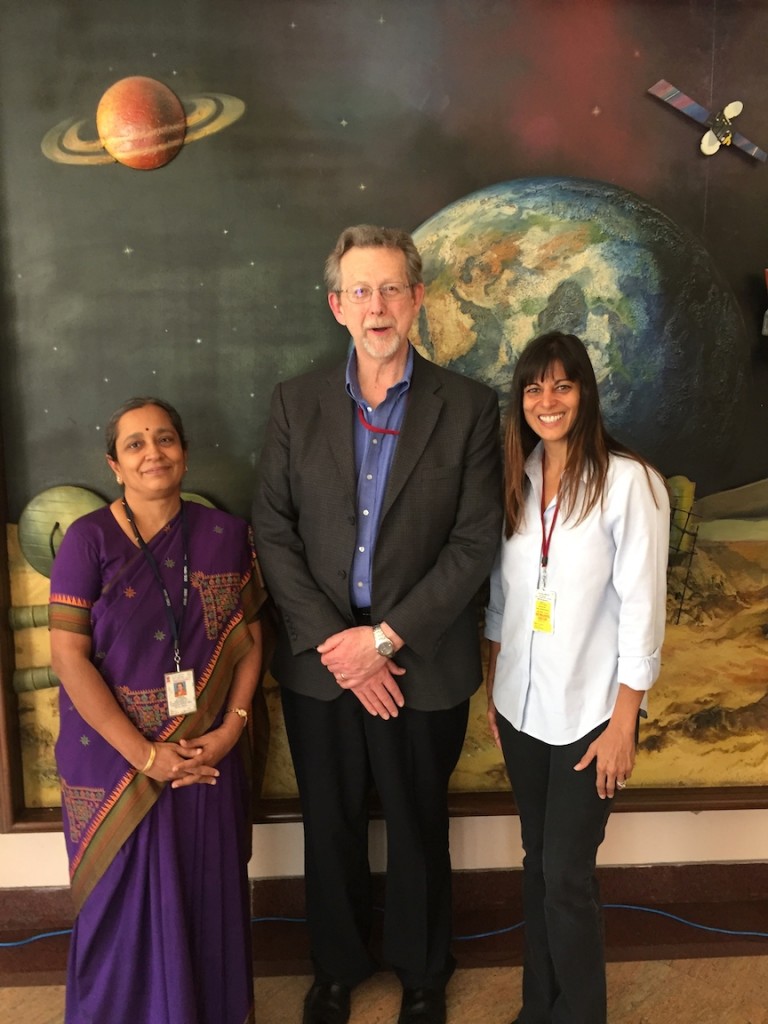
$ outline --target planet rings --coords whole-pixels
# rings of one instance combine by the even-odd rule
[[[68,118],[46,132],[41,144],[42,153],[51,161],[65,164],[92,165],[113,164],[117,162],[104,148],[99,138],[89,137],[84,129],[90,120]],[[237,97],[219,93],[205,93],[182,99],[186,121],[184,145],[220,131],[237,121],[245,111],[245,103]]]

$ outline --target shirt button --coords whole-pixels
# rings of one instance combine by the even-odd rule
[[[358,588],[362,588],[363,586],[364,585],[362,581],[358,581],[357,584],[356,584]]]
[[[371,413],[373,410],[371,406],[368,406],[366,407],[368,412]]]
[[[365,551],[365,547],[360,545],[358,549],[360,553],[364,553]]]
[[[365,509],[363,511],[363,515],[366,516],[370,515],[369,514],[369,510]]]
[[[375,445],[379,444],[378,443],[378,439],[377,438],[373,438],[372,440],[372,444]]]
[[[372,474],[368,473],[370,474],[366,474],[366,479],[368,480],[372,480]]]

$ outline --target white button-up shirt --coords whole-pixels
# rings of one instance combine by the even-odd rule
[[[497,709],[517,729],[554,746],[574,742],[611,717],[620,682],[635,690],[649,690],[659,675],[666,614],[666,572],[669,536],[669,498],[659,476],[631,458],[611,455],[602,499],[578,525],[578,508],[566,519],[561,508],[552,534],[548,558],[546,590],[555,592],[554,632],[533,632],[534,597],[539,580],[542,543],[542,446],[538,445],[526,462],[528,486],[523,524],[511,538],[503,540],[491,580],[491,599],[486,615],[486,637],[501,643],[492,695]],[[549,531],[556,504],[554,499],[545,512],[545,528]]]

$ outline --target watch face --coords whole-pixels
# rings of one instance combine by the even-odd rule
[[[394,644],[384,633],[380,626],[378,625],[373,627],[374,635],[374,642],[376,650],[380,655],[389,658],[394,654]]]

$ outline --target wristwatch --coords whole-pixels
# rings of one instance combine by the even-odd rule
[[[382,629],[380,624],[373,625],[373,634],[374,644],[378,653],[387,658],[391,658],[395,652],[394,645],[391,639],[386,636]]]

